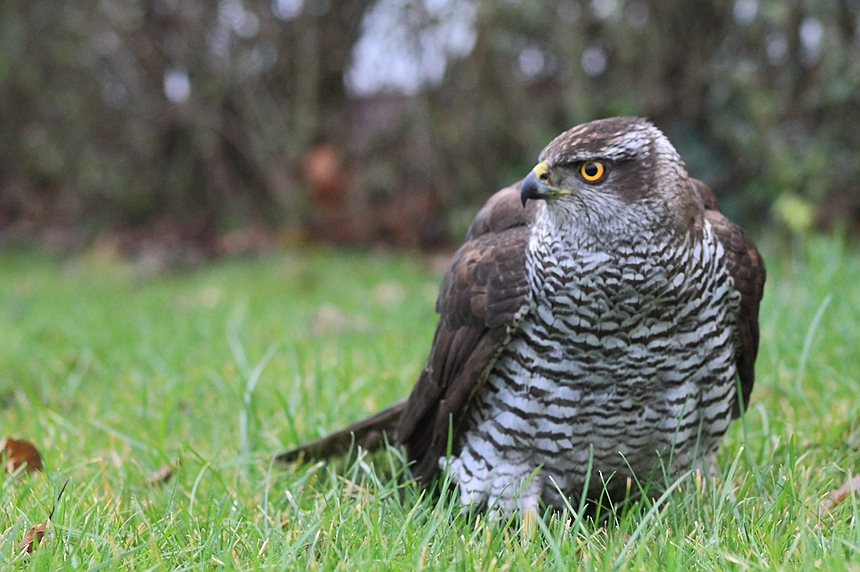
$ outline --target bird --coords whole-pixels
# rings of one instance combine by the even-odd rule
[[[746,231],[721,214],[716,196],[706,184],[688,175],[684,162],[666,136],[651,121],[636,117],[611,117],[577,125],[554,138],[539,155],[537,164],[521,181],[494,194],[478,212],[442,280],[436,304],[439,320],[426,363],[407,399],[343,430],[278,455],[284,462],[341,455],[357,445],[369,450],[385,442],[404,447],[416,481],[428,483],[441,473],[450,477],[464,506],[505,514],[536,515],[542,506],[558,510],[581,503],[618,502],[631,495],[632,483],[656,482],[652,491],[666,490],[671,479],[698,471],[713,475],[715,452],[731,421],[740,417],[749,404],[759,343],[758,313],[766,276],[764,261]]]

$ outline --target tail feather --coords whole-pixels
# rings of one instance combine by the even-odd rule
[[[387,440],[392,441],[394,437],[394,430],[406,405],[405,399],[363,420],[357,422],[343,429],[323,437],[278,454],[274,460],[285,463],[301,460],[312,460],[340,456],[346,454],[351,448],[359,446],[366,450],[372,450],[382,446]]]

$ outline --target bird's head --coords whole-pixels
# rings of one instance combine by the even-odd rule
[[[604,228],[610,231],[627,226],[633,219],[643,224],[642,216],[653,219],[654,224],[665,224],[673,219],[680,223],[689,218],[685,195],[689,194],[689,182],[684,165],[671,143],[655,126],[642,118],[621,117],[593,121],[573,128],[556,137],[541,153],[539,162],[523,181],[520,195],[524,206],[529,199],[546,200],[548,211],[562,213],[577,224]]]

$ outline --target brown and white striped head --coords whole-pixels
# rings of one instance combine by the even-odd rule
[[[555,138],[540,154],[539,162],[522,183],[521,196],[524,205],[529,198],[545,200],[549,214],[582,230],[590,228],[601,234],[623,233],[627,230],[643,230],[680,231],[689,226],[696,201],[685,167],[677,152],[662,132],[645,119],[633,117],[618,117],[593,121],[574,127]]]

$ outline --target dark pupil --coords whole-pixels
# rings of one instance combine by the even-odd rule
[[[596,176],[598,172],[598,168],[596,164],[592,163],[588,163],[584,168],[584,171],[587,176],[591,177]]]

